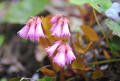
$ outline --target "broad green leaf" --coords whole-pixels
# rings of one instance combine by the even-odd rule
[[[112,53],[116,56],[119,56],[118,51],[120,51],[120,37],[116,36],[113,36],[111,40],[110,39],[108,43]]]
[[[88,2],[88,0],[69,0],[71,4],[72,3],[77,5],[81,5],[84,4]]]
[[[0,35],[0,47],[2,45],[5,39],[5,36],[4,35]]]
[[[12,5],[11,9],[10,7],[6,15],[6,21],[12,23],[24,23],[32,16],[34,16],[40,13],[48,2],[50,0],[22,0],[16,4]]]
[[[107,19],[106,22],[107,25],[114,33],[115,31],[120,38],[120,25],[117,23],[109,19]]]
[[[38,81],[52,81],[56,78],[50,77],[44,77],[41,79],[36,80]]]
[[[116,56],[119,56],[118,51],[110,45],[109,45],[112,53]]]
[[[102,13],[106,11],[106,10],[112,6],[112,4],[111,0],[70,0],[70,3],[77,4],[75,5],[79,5],[83,4],[88,3],[99,12]],[[107,3],[107,4],[106,5],[106,3]]]
[[[89,4],[99,12],[102,13],[106,11],[106,10],[112,6],[112,4],[111,0],[89,0]],[[107,4],[106,5],[106,3],[107,3]]]

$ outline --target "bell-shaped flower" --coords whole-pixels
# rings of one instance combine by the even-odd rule
[[[62,67],[65,66],[65,55],[63,51],[60,51],[60,53],[59,51],[53,59],[53,63],[54,62],[60,66]]]
[[[18,33],[20,37],[25,38],[25,39],[29,37],[28,36],[29,27],[27,25],[25,26],[18,32],[16,33]]]
[[[54,62],[60,66],[63,67],[67,64],[71,64],[72,61],[76,59],[76,58],[73,52],[71,47],[69,46],[70,45],[63,41],[58,41],[59,43],[60,44],[56,43],[52,46],[48,47],[46,50],[49,54],[49,56],[52,56],[54,52],[57,54],[55,56],[54,54],[53,61]],[[55,51],[56,50],[56,53]]]
[[[61,17],[62,19],[62,14],[58,14],[51,19],[51,23],[53,23],[53,24],[57,22]]]
[[[71,64],[72,61],[76,59],[76,58],[73,52],[71,47],[67,44],[66,47],[67,52],[66,53],[66,57],[65,55],[66,59],[66,63],[68,64]]]
[[[62,33],[61,37],[70,37],[71,36],[68,23],[69,22],[67,18],[65,18],[64,21],[63,30],[62,28]]]
[[[42,19],[41,21],[40,17],[32,17],[32,18],[28,20],[27,24],[19,31],[18,32],[19,36],[23,38],[28,38],[33,41],[41,39],[39,38],[41,37],[45,37],[42,25]]]
[[[58,21],[60,22],[55,26],[54,25],[54,29],[53,26],[51,30],[53,30],[52,35],[57,37],[61,37],[62,28],[61,27],[63,24],[63,20],[62,19]]]
[[[60,45],[61,41],[56,41],[54,45],[52,46],[47,47],[49,48],[45,48],[45,49],[49,54],[49,56],[52,56],[55,51],[59,45]]]
[[[60,38],[66,37],[70,37],[71,36],[69,27],[68,23],[69,25],[69,20],[65,17],[60,14],[57,15],[51,19],[51,21],[53,25],[51,28],[52,34],[53,36],[58,37],[62,37]]]

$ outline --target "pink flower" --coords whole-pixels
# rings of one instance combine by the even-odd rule
[[[67,18],[66,19],[65,17],[64,22],[62,33],[62,37],[70,37],[71,35],[69,29],[68,22],[69,22]]]
[[[51,19],[51,23],[53,23],[53,24],[57,22],[61,17],[62,19],[62,14],[58,14]]]
[[[72,48],[69,46],[70,45],[63,41],[58,41],[59,42],[59,45],[56,45],[57,43],[54,44],[53,46],[49,47],[46,49],[49,54],[49,56],[52,56],[55,51],[55,49],[57,53],[56,53],[56,55],[53,57],[53,62],[54,62],[60,66],[63,67],[65,66],[65,64],[71,64],[72,61],[76,59],[76,57],[75,57],[74,53],[73,53]],[[56,45],[56,46],[55,45]]]
[[[66,45],[67,50],[66,57],[66,62],[67,64],[71,64],[72,60],[75,60],[76,58],[74,55],[74,54],[71,47],[67,44]]]
[[[65,66],[65,56],[64,52],[58,52],[54,58],[53,57],[53,62],[57,63],[58,65],[62,67]]]
[[[39,40],[41,36],[42,37],[45,37],[42,26],[42,19],[41,21],[40,17],[32,17],[32,18],[28,20],[27,24],[18,32],[19,36],[23,38],[28,38],[33,41],[35,40]]]
[[[56,41],[54,45],[52,46],[47,47],[49,48],[45,48],[46,50],[49,54],[49,56],[52,56],[58,46],[60,45],[61,41]]]
[[[53,30],[52,35],[57,37],[61,37],[61,34],[62,30],[61,32],[62,28],[61,27],[63,23],[62,19],[60,19],[58,24],[57,25],[55,24],[57,26],[52,27],[51,31],[52,30]]]
[[[20,37],[24,38],[28,38],[28,34],[29,28],[28,26],[24,26],[18,33]]]
[[[34,35],[35,37],[35,25],[37,24],[33,23],[32,23],[28,32],[28,36],[33,42],[35,40]]]
[[[52,28],[50,29],[53,33],[57,25],[56,23],[54,24],[53,24]]]
[[[37,24],[35,32],[35,39],[38,40],[39,40],[40,37],[45,37],[43,30],[42,23],[42,21],[39,17],[37,20]]]
[[[53,24],[52,28],[51,26],[52,35],[58,37],[70,37],[71,36],[68,23],[69,23],[69,20],[65,17],[64,17],[60,14],[57,15],[51,19],[51,21]]]

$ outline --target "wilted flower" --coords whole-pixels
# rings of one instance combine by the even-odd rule
[[[35,40],[39,40],[41,36],[42,37],[45,37],[43,30],[42,23],[42,19],[41,21],[40,17],[31,17],[33,18],[29,19],[27,23],[18,33],[20,37],[28,39],[26,38],[30,38],[30,40],[34,41]]]
[[[76,58],[73,52],[71,47],[69,46],[70,45],[63,41],[57,41],[57,43],[56,41],[54,45],[47,48],[46,47],[46,51],[49,53],[49,57],[50,55],[51,57],[56,50],[56,54],[53,58],[53,62],[54,62],[60,66],[62,67],[66,65],[64,64],[71,64],[72,61],[76,59]]]
[[[51,27],[52,35],[58,37],[70,37],[71,36],[68,23],[69,23],[69,20],[65,17],[64,17],[60,14],[57,15],[51,19],[51,23],[53,23],[53,26]]]

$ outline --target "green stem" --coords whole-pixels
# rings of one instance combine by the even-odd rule
[[[94,16],[99,28],[100,28],[104,37],[105,37],[105,35],[104,30],[100,24],[98,19],[94,8],[93,7],[93,12]]]
[[[91,65],[102,64],[109,63],[116,62],[120,61],[120,59],[110,59],[112,60],[107,60],[99,61],[87,64],[85,65]]]

